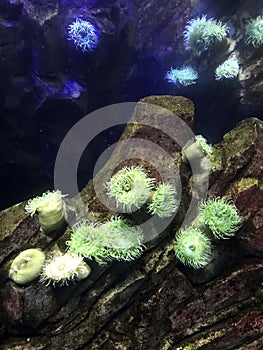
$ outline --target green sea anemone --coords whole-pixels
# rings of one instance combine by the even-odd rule
[[[89,221],[83,221],[73,225],[70,240],[66,242],[68,246],[71,253],[80,255],[86,258],[92,259],[93,257],[98,263],[102,263],[106,260],[109,260],[110,256],[109,251],[106,247],[108,243],[108,237],[103,230],[100,229],[100,225],[97,223],[93,223]]]
[[[189,140],[186,144],[182,149],[182,158],[184,162],[189,162],[198,161],[202,166],[206,160],[205,156],[206,157],[209,158],[213,152],[213,148],[212,146],[208,144],[207,140],[201,135],[196,135],[193,139]]]
[[[155,190],[153,192],[150,203],[148,209],[149,212],[154,215],[157,215],[162,218],[171,216],[175,213],[178,207],[179,202],[178,204],[176,189],[171,185],[167,183],[162,183],[164,184],[159,184]]]
[[[176,234],[174,244],[175,255],[184,265],[188,265],[196,269],[201,268],[207,265],[211,258],[211,243],[208,237],[199,229],[191,227],[185,230],[180,231]]]
[[[109,260],[115,260],[130,261],[136,259],[142,254],[144,246],[142,245],[143,235],[142,229],[138,226],[131,226],[129,222],[125,220],[118,216],[113,216],[111,219],[101,225],[101,228],[105,233],[108,238],[107,250],[108,250],[110,256]]]
[[[226,60],[216,68],[215,73],[215,79],[218,80],[229,79],[233,79],[237,77],[239,72],[239,64],[236,58],[235,57],[231,57]]]
[[[58,190],[50,192],[50,191],[45,192],[40,198],[39,196],[29,200],[24,209],[32,215],[36,214],[37,212],[40,225],[42,230],[46,233],[54,231],[60,228],[65,222],[66,211],[65,210],[65,205],[62,199],[66,195],[64,195]]]
[[[140,208],[147,200],[150,194],[153,187],[154,180],[148,177],[145,172],[141,167],[135,167],[125,167],[112,176],[111,180],[107,184],[108,195],[115,198],[119,207],[127,212],[131,212]]]
[[[52,256],[46,263],[44,266],[43,271],[41,275],[40,281],[48,286],[50,284],[62,286],[63,285],[68,285],[69,282],[75,280],[80,280],[86,278],[90,274],[91,270],[89,266],[83,261],[81,256],[69,252],[63,253],[56,251]]]
[[[16,283],[22,285],[27,284],[36,279],[40,274],[42,270],[43,266],[45,262],[45,254],[41,249],[37,249],[28,249],[21,252],[13,261],[10,268],[9,273],[9,278],[13,280]]]
[[[169,82],[177,86],[181,85],[186,86],[192,85],[196,83],[196,81],[198,78],[198,73],[193,67],[189,66],[183,66],[185,67],[178,69],[172,68],[167,72],[165,77],[168,81]]]
[[[186,47],[195,51],[198,53],[205,51],[216,43],[222,42],[222,40],[226,38],[228,29],[226,25],[219,21],[212,18],[208,20],[204,14],[203,16],[190,20],[187,24],[185,28],[184,35],[184,41]]]
[[[236,207],[233,203],[228,202],[221,198],[214,198],[206,201],[202,203],[199,209],[199,216],[203,222],[207,225],[212,232],[215,237],[219,239],[227,239],[234,235],[238,229],[242,221],[242,217],[240,216]]]
[[[263,43],[263,17],[262,15],[257,17],[256,18],[249,21],[245,27],[246,35],[246,42],[247,44],[251,44],[255,47],[258,47],[262,45]]]
[[[141,228],[138,226],[131,226],[129,222],[118,216],[113,216],[111,219],[102,224],[87,222],[89,221],[81,222],[73,226],[70,240],[66,242],[71,253],[78,254],[90,259],[94,258],[100,264],[113,260],[131,261],[140,256],[144,247],[142,243],[143,236]]]
[[[213,153],[213,149],[211,145],[209,145],[206,139],[201,135],[196,135],[195,138],[196,141],[199,145],[202,151],[205,156],[209,156]]]

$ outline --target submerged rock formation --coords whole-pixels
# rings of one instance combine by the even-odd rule
[[[210,142],[216,142],[240,120],[252,115],[258,117],[262,116],[262,47],[257,48],[245,44],[245,25],[249,19],[257,17],[262,11],[262,2],[245,0],[231,2],[227,1],[153,0],[60,0],[2,0],[0,4],[0,48],[1,62],[0,101],[2,153],[0,164],[0,180],[7,185],[1,187],[0,196],[5,198],[0,208],[3,209],[51,186],[53,182],[53,167],[57,150],[63,138],[72,125],[89,112],[113,103],[127,101],[138,101],[142,96],[168,94],[181,94],[195,101],[198,132],[210,138]],[[185,48],[184,39],[185,27],[188,21],[202,15],[222,21],[228,28],[228,38],[225,46],[213,52],[204,52],[201,56]],[[100,31],[100,42],[95,51],[82,53],[68,38],[68,27],[78,17],[92,22]],[[192,65],[198,70],[199,80],[195,85],[186,87],[173,85],[165,79],[166,73],[171,67],[178,68],[187,65]],[[228,82],[215,81],[215,68],[231,55],[236,56],[241,68],[239,77]],[[98,145],[90,151],[95,160],[98,150]],[[120,135],[116,133],[113,137],[105,136],[116,141]],[[92,178],[92,173],[85,170],[87,179]],[[15,175],[20,172],[19,184]],[[87,182],[82,179],[83,186]]]
[[[23,287],[17,285],[7,277],[11,262],[20,251],[29,248],[42,248],[47,255],[56,247],[65,250],[65,242],[71,233],[69,226],[56,237],[41,233],[37,218],[28,216],[24,211],[24,202],[0,212],[0,250],[1,274],[0,293],[1,297],[0,328],[1,349],[93,349],[124,349],[137,350],[184,349],[220,349],[232,348],[258,350],[262,345],[263,315],[262,311],[263,243],[263,186],[262,181],[263,147],[263,122],[255,118],[249,118],[243,121],[233,130],[225,135],[222,141],[213,147],[212,166],[209,176],[208,196],[224,196],[232,198],[245,220],[235,237],[214,243],[212,261],[202,269],[194,270],[184,266],[176,260],[173,248],[174,233],[180,228],[188,209],[191,197],[199,198],[199,193],[194,190],[192,169],[182,161],[180,145],[168,135],[146,123],[152,119],[155,125],[165,123],[167,115],[176,114],[185,125],[192,125],[195,110],[191,101],[183,97],[161,96],[151,96],[139,101],[150,106],[145,110],[138,105],[122,136],[119,144],[105,166],[96,176],[103,177],[119,155],[126,150],[122,140],[141,139],[149,141],[165,150],[171,158],[163,159],[166,167],[173,166],[178,169],[182,186],[181,204],[173,221],[153,239],[146,243],[146,250],[140,258],[132,262],[111,262],[103,266],[89,260],[92,272],[88,278],[74,284],[62,287],[45,286],[37,281]],[[112,214],[100,201],[94,186],[95,177],[81,192],[83,202],[88,211],[89,219],[103,221]],[[156,180],[160,174],[150,163],[139,161],[139,155],[143,156],[145,149],[136,150],[138,158],[132,159],[122,164],[131,165],[143,164]],[[70,222],[76,220],[78,212],[74,198],[68,201],[67,208]],[[132,219],[139,222],[142,218],[140,212],[131,214]],[[177,122],[172,125],[179,138],[181,131]],[[99,190],[105,191],[102,185]]]

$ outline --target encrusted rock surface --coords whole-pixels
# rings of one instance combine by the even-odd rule
[[[262,304],[263,251],[262,240],[263,219],[262,204],[263,181],[262,177],[263,131],[263,122],[255,118],[245,120],[229,133],[214,148],[208,196],[231,196],[245,219],[237,235],[231,239],[214,243],[212,260],[204,269],[196,270],[182,266],[175,258],[172,242],[175,230],[179,228],[187,208],[191,191],[191,168],[181,161],[180,147],[176,143],[170,144],[168,136],[140,124],[147,117],[137,109],[122,136],[122,140],[139,137],[149,140],[169,151],[180,173],[183,185],[182,203],[174,220],[157,239],[150,243],[142,257],[130,263],[113,262],[106,265],[99,265],[94,262],[89,262],[92,272],[88,278],[74,285],[56,288],[35,282],[25,287],[19,287],[8,279],[8,270],[11,262],[20,250],[32,247],[43,248],[47,254],[56,246],[65,249],[65,242],[71,233],[69,228],[58,237],[48,237],[40,233],[37,219],[23,213],[23,203],[0,213],[1,237],[0,245],[1,269],[0,293],[2,307],[0,313],[1,349],[16,350],[21,349],[100,349],[155,350],[226,349],[259,350],[262,346],[263,321]],[[157,119],[163,116],[158,113],[157,105],[165,107],[171,112],[175,112],[186,124],[191,125],[194,111],[192,102],[182,97],[155,96],[142,99],[143,103],[152,103],[156,108],[149,109],[151,118]],[[92,217],[103,220],[111,214],[105,207],[100,206],[91,181],[82,192],[82,197]],[[113,158],[123,151],[121,142],[113,154]],[[74,200],[67,204],[74,219]],[[158,175],[150,165],[147,170],[154,176]],[[110,167],[111,158],[101,172]],[[135,164],[140,161],[134,159],[127,164]]]

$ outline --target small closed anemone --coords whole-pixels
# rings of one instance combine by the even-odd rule
[[[65,253],[61,253],[60,251],[56,251],[50,259],[45,263],[41,276],[40,281],[48,286],[50,284],[62,286],[67,285],[71,282],[77,280],[81,280],[85,278],[90,274],[91,270],[89,266],[83,261],[81,256],[69,252]]]
[[[189,228],[178,232],[175,237],[174,246],[175,254],[178,259],[185,265],[187,265],[196,269],[202,268],[208,264],[211,258],[211,247],[212,249],[211,243],[209,239],[199,228]]]
[[[148,209],[149,212],[154,215],[157,215],[162,218],[169,217],[173,215],[176,211],[178,207],[179,202],[178,204],[176,189],[171,185],[167,183],[163,183],[158,185],[156,189],[153,192]]]
[[[111,180],[107,183],[107,187],[108,195],[115,198],[117,202],[118,207],[127,212],[131,212],[136,210],[140,208],[147,200],[153,188],[154,179],[149,178],[145,172],[141,167],[135,167],[125,167],[112,176]]]
[[[242,217],[240,216],[236,207],[233,203],[227,201],[221,198],[214,198],[206,201],[202,203],[199,209],[199,216],[201,220],[205,223],[212,232],[215,237],[219,239],[227,239],[234,235],[240,226],[242,222]]]
[[[215,73],[215,79],[218,80],[229,79],[233,79],[237,77],[239,72],[239,64],[236,58],[235,57],[231,57],[226,60],[216,68]]]
[[[217,43],[222,42],[226,38],[228,29],[226,25],[219,21],[212,18],[208,20],[204,14],[203,16],[190,20],[187,24],[185,28],[184,35],[184,40],[186,48],[193,50],[199,54],[202,52],[208,50],[212,46]]]
[[[257,17],[256,18],[249,21],[245,27],[246,35],[246,44],[251,44],[255,47],[258,47],[262,45],[263,43],[263,17],[262,15]]]
[[[98,44],[99,40],[99,35],[100,33],[98,29],[91,23],[87,21],[80,18],[77,18],[70,26],[69,24],[68,33],[68,39],[74,42],[75,46],[80,48],[83,52],[86,51],[91,51],[95,49]]]
[[[21,252],[13,261],[10,268],[9,273],[9,278],[13,280],[16,284],[22,285],[27,284],[36,279],[40,274],[42,270],[43,266],[45,262],[45,256],[44,252],[40,249],[32,248],[33,249],[28,249]]]
[[[72,227],[72,231],[71,235],[70,240],[66,242],[70,252],[74,254],[78,254],[86,258],[92,259],[93,257],[98,263],[102,263],[106,260],[110,260],[110,254],[108,249],[106,248],[109,243],[109,239],[107,235],[100,227],[99,223],[93,223],[89,221],[83,221],[76,224]]]
[[[187,86],[195,84],[197,79],[198,79],[198,73],[193,67],[189,66],[185,66],[185,67],[179,69],[172,68],[166,73],[166,77],[165,77],[168,81],[169,82],[177,86],[184,85],[182,86]]]
[[[131,261],[137,258],[142,254],[144,246],[142,243],[143,238],[143,234],[142,229],[138,226],[131,226],[129,222],[125,220],[118,216],[113,216],[111,219],[101,225],[101,229],[105,232],[105,234],[108,238],[107,248],[109,252],[109,256],[108,260],[112,260]]]
[[[182,149],[182,160],[185,162],[189,161],[187,162],[197,161],[199,162],[201,166],[208,165],[206,162],[206,156],[209,160],[209,158],[213,152],[213,148],[202,135],[196,135],[193,139],[189,140],[186,144]]]
[[[62,195],[61,191],[57,190],[52,192],[48,191],[43,193],[41,197],[37,197],[30,199],[24,209],[31,214],[31,216],[37,213],[39,221],[41,228],[41,230],[47,233],[54,231],[60,228],[65,223],[65,219],[66,215],[65,205],[62,198],[67,195]]]

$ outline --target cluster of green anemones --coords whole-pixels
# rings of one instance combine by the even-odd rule
[[[187,48],[197,52],[205,51],[210,47],[226,38],[228,30],[228,28],[225,24],[220,21],[213,19],[214,18],[208,19],[204,14],[203,16],[192,19],[188,22],[185,28],[184,34],[184,38],[185,44]],[[246,44],[251,44],[255,47],[260,47],[263,43],[263,16],[260,15],[255,18],[249,20],[245,26]]]
[[[114,217],[102,224],[95,224],[88,221],[79,223],[73,226],[70,240],[67,243],[70,252],[77,254],[90,259],[94,258],[98,263],[102,263],[106,261],[116,260],[129,261],[139,257],[143,251],[144,245],[142,244],[143,238],[142,229],[138,226],[132,226],[125,220],[115,215]]]
[[[202,203],[199,209],[198,220],[200,227],[206,226],[216,239],[227,239],[235,235],[242,222],[242,217],[240,216],[236,207],[233,203],[228,202],[221,198],[214,198]],[[194,268],[198,268],[206,266],[211,258],[211,242],[205,231],[198,227],[192,227],[178,232],[175,237],[174,247],[176,256],[183,264],[191,266]]]
[[[111,180],[107,184],[108,195],[115,198],[118,206],[122,210],[129,212],[140,209],[144,204],[148,204],[148,210],[151,214],[155,214],[161,217],[167,217],[173,215],[176,211],[178,207],[177,193],[174,187],[169,184],[158,184],[155,188],[154,184],[155,180],[149,177],[141,167],[125,167],[112,176]]]
[[[216,46],[216,44],[225,42],[229,31],[227,25],[220,21],[213,18],[208,19],[206,15],[202,15],[188,21],[185,27],[184,33],[184,39],[185,47],[198,55]],[[165,78],[171,83],[177,86],[181,85],[186,86],[191,85],[196,83],[199,75],[197,69],[189,65],[176,69],[172,68],[166,73]],[[247,45],[251,45],[255,48],[259,47],[263,45],[263,16],[261,15],[249,20],[245,26],[245,42]],[[218,81],[232,80],[238,77],[240,66],[236,57],[230,56],[223,62],[216,67],[215,72],[215,79]]]

